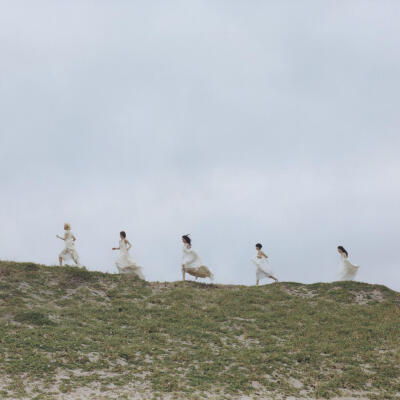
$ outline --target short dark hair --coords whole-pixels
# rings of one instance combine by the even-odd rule
[[[121,231],[120,234],[123,238],[126,238],[126,232],[125,231]]]
[[[182,238],[187,244],[191,245],[191,237],[190,239],[189,235],[183,235]]]
[[[257,249],[261,250],[263,246],[262,245],[261,243],[257,243],[256,246]]]

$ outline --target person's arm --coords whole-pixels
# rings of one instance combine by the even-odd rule
[[[76,237],[73,235],[72,234],[72,238],[74,242],[76,241]]]
[[[125,240],[125,242],[127,245],[127,250],[129,251],[130,250],[132,246],[130,242],[127,240]]]
[[[62,237],[57,234],[57,235],[55,236],[61,240],[65,241],[65,238]]]
[[[111,249],[114,250],[120,250],[120,247],[116,248],[115,246],[114,248]]]
[[[268,256],[263,252],[262,251],[262,256],[266,258],[267,260],[268,258]]]

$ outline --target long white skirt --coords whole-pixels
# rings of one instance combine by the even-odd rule
[[[256,276],[257,280],[259,280],[268,278],[272,279],[272,277],[274,274],[274,272],[271,267],[268,259],[255,257],[252,261],[256,266]]]
[[[341,268],[339,280],[345,281],[354,280],[355,277],[359,269],[359,266],[354,265],[347,259],[342,259],[340,265],[341,263]]]
[[[120,251],[119,255],[117,258],[115,263],[118,270],[120,274],[126,274],[138,276],[139,278],[144,280],[145,279],[142,271],[142,267],[138,266],[132,258],[128,252],[126,252]]]
[[[183,253],[183,258],[182,262],[184,271],[190,275],[196,278],[210,278],[210,280],[214,280],[214,276],[210,270],[207,266],[203,265],[202,261],[198,254],[193,250],[184,246]]]
[[[194,276],[196,279],[199,278],[209,278],[213,281],[214,280],[214,276],[208,267],[204,266],[196,267],[186,267],[185,265],[184,270],[184,271],[190,275]]]

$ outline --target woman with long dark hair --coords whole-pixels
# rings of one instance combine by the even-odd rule
[[[339,280],[346,281],[353,280],[358,272],[359,266],[354,265],[349,261],[348,256],[349,258],[348,253],[344,247],[342,246],[338,246],[338,251],[341,257],[340,259],[341,269]]]
[[[209,278],[213,281],[214,277],[209,268],[203,265],[201,259],[197,253],[192,249],[192,243],[191,239],[189,235],[182,236],[183,248],[182,273],[182,280],[185,281],[185,274],[187,273],[195,277],[196,279],[201,278]]]

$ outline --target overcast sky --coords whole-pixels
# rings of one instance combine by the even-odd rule
[[[0,0],[0,259],[56,264],[63,245],[54,235],[63,233],[63,222],[71,222],[82,263],[92,270],[115,272],[113,246],[118,245],[120,229],[126,230],[133,247],[132,255],[143,267],[147,280],[173,281],[180,278],[181,234],[192,233],[193,246],[216,276],[216,282],[254,284],[255,268],[251,262],[255,242],[262,242],[279,279],[306,283],[336,280],[339,266],[336,248],[339,243],[348,249],[351,261],[361,266],[357,279],[400,289],[399,227],[400,175],[400,1],[322,1],[210,1],[100,1],[39,1]]]

